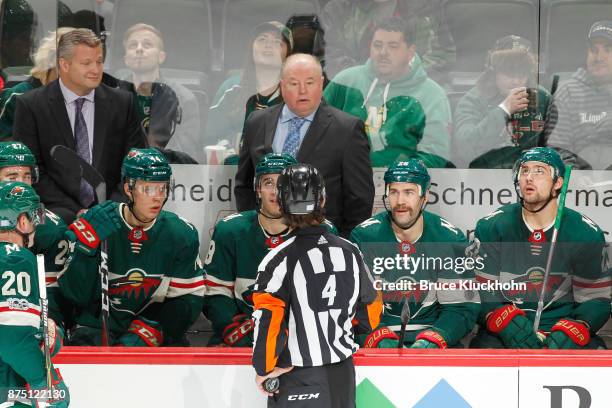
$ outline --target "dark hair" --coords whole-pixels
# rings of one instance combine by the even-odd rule
[[[416,28],[412,22],[408,22],[400,17],[393,16],[391,17],[384,18],[379,21],[375,23],[373,32],[371,33],[374,34],[377,30],[381,30],[391,32],[402,32],[405,42],[410,45],[415,43],[416,33]]]
[[[289,214],[284,216],[285,224],[291,228],[295,229],[300,228],[304,228],[312,226],[318,226],[324,222],[325,218],[321,210],[310,214],[300,215]]]

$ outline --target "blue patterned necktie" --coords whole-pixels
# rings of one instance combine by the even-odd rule
[[[91,156],[89,146],[89,141],[86,123],[82,111],[83,104],[87,100],[84,98],[79,98],[75,100],[75,111],[74,134],[76,144],[77,154],[82,158],[89,163],[91,163]],[[81,179],[80,186],[80,201],[84,208],[88,208],[94,200],[94,195],[92,186],[83,179]]]
[[[287,136],[283,145],[282,153],[286,153],[292,155],[290,156],[296,157],[299,149],[300,143],[300,130],[307,119],[299,117],[295,117],[290,120],[288,132]]]

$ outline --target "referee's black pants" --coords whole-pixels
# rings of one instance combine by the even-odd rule
[[[352,356],[342,362],[315,367],[296,367],[291,371],[279,377],[280,383],[279,394],[268,398],[268,408],[354,408],[355,404],[355,370]]]

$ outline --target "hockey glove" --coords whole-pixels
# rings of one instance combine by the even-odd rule
[[[436,331],[432,330],[425,330],[416,335],[416,340],[411,346],[411,348],[438,348],[443,349],[447,348],[447,342],[441,334]]]
[[[61,326],[56,325],[55,320],[48,318],[48,325],[50,344],[50,349],[51,357],[54,357],[60,350],[63,345],[64,332]],[[41,339],[40,346],[41,350],[44,354],[44,333],[42,333],[42,326],[37,334],[37,338]]]
[[[551,331],[546,340],[546,346],[551,349],[578,349],[586,346],[590,341],[590,331],[588,326],[585,322],[568,319],[561,319],[551,327]]]
[[[108,201],[97,205],[88,210],[84,215],[76,220],[68,226],[69,231],[65,232],[67,236],[72,242],[76,241],[78,249],[88,255],[92,255],[96,252],[98,245],[121,227],[121,219],[117,211],[117,208],[112,201]]]
[[[399,338],[396,333],[387,327],[383,326],[378,328],[372,332],[366,337],[364,347],[367,348],[397,348]]]
[[[39,396],[48,397],[46,396],[52,397],[48,400],[42,399],[35,399],[32,406],[37,408],[42,406],[41,402],[47,402],[46,408],[68,408],[70,401],[70,396],[68,388],[62,378],[59,369],[51,368],[52,378],[52,390],[47,392],[47,382],[45,376],[39,381],[30,384],[26,384],[26,388],[32,392],[35,397],[38,391]]]
[[[513,304],[505,305],[491,312],[487,319],[487,329],[491,332],[498,335],[507,348],[536,349],[542,348],[543,344],[537,335],[533,332],[533,323],[525,317],[525,312]]]
[[[223,342],[230,347],[252,347],[253,343],[253,339],[254,321],[247,314],[240,314],[233,317],[233,322],[226,327],[223,332]]]
[[[129,347],[160,347],[163,343],[163,335],[161,327],[158,323],[141,317],[132,321],[126,333],[121,336],[118,340],[117,345]]]

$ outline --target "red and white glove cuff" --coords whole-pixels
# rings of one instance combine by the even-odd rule
[[[380,327],[372,332],[366,337],[364,347],[367,348],[376,348],[380,342],[385,339],[399,340],[399,338],[392,330],[387,327]]]
[[[93,249],[97,248],[100,242],[97,234],[91,225],[88,221],[82,218],[79,218],[72,223],[68,227],[76,236],[79,241],[84,245],[88,247]]]
[[[437,332],[433,330],[426,330],[421,332],[416,336],[416,340],[424,339],[433,343],[437,345],[440,349],[444,349],[448,347],[447,343],[443,336]]]
[[[133,321],[127,331],[133,333],[138,336],[150,347],[160,347],[163,343],[163,335],[160,331],[138,319]]]
[[[224,329],[223,336],[223,342],[230,346],[234,346],[239,342],[246,336],[254,330],[254,322],[252,318],[244,319],[245,315],[240,315],[233,318],[234,322],[229,325]]]
[[[574,320],[568,319],[561,319],[551,327],[551,333],[555,331],[561,331],[565,333],[574,343],[582,347],[586,346],[590,341],[590,331],[588,327],[585,323]]]
[[[504,330],[511,321],[514,318],[518,315],[525,315],[524,311],[513,304],[509,304],[501,307],[495,310],[488,316],[487,321],[487,329],[491,332],[497,334]]]

